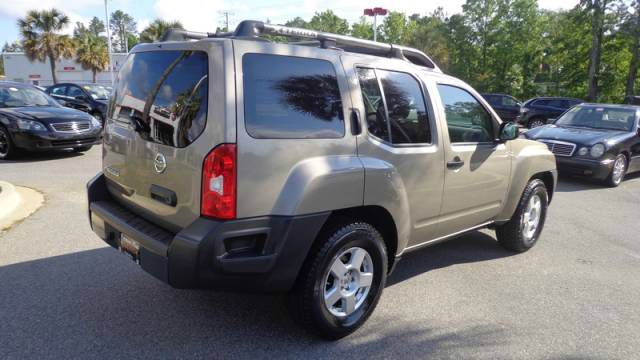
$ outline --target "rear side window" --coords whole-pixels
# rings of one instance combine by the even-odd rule
[[[65,96],[67,86],[60,86],[58,87],[56,87],[51,90],[51,94],[54,95]]]
[[[330,62],[323,60],[264,54],[244,54],[243,59],[243,79],[245,123],[248,134],[255,138],[340,138],[344,136],[345,130],[341,96],[334,67]]]
[[[419,83],[415,78],[406,73],[389,71],[377,69],[358,68],[358,73],[369,133],[383,140],[396,144],[424,144],[432,142],[427,112],[423,94]]]
[[[109,117],[117,121],[130,122],[137,133],[145,140],[175,147],[184,147],[189,145],[204,131],[207,117],[208,85],[208,58],[206,52],[194,51],[150,51],[130,54],[120,71],[110,106]]]
[[[69,87],[67,94],[68,97],[75,98],[79,96],[84,96],[84,94],[82,90],[78,87],[74,86],[70,86],[72,87]]]

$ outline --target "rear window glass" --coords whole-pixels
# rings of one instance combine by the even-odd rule
[[[207,117],[208,85],[208,59],[206,53],[198,51],[151,51],[130,54],[120,71],[110,106],[109,117],[118,121],[131,123],[136,132],[145,140],[175,147],[184,147],[190,144],[204,131]]]
[[[330,62],[323,60],[284,56],[260,54],[247,54],[243,56],[245,125],[249,135],[255,138],[340,138],[344,136],[344,120],[341,97],[334,67]]]

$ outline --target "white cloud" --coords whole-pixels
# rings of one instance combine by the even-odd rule
[[[142,32],[151,22],[151,20],[147,19],[141,19],[136,21],[136,29],[138,33]]]
[[[195,31],[214,31],[220,22],[220,16],[219,11],[224,10],[224,3],[220,0],[157,0],[154,6],[154,11],[157,17],[170,21],[176,20],[181,22],[185,28]]]
[[[67,14],[80,12],[88,7],[102,4],[104,0],[22,0],[18,1],[0,1],[0,15],[4,15],[17,18],[22,16],[29,10],[35,9],[39,10],[55,8],[59,9]]]

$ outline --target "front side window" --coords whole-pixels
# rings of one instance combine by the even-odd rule
[[[439,84],[438,88],[443,107],[444,106],[450,141],[452,143],[470,143],[489,142],[493,141],[493,127],[492,118],[483,106],[467,91],[454,86]]]
[[[420,84],[415,78],[406,73],[382,70],[378,69],[358,68],[358,75],[366,113],[366,117],[369,133],[383,140],[396,144],[423,144],[432,142],[426,106]]]
[[[52,95],[65,96],[66,88],[68,87],[64,86],[60,86],[52,89],[51,93]]]
[[[154,51],[131,53],[120,71],[109,109],[109,117],[117,121],[131,123],[136,132],[145,140],[175,147],[185,147],[192,143],[204,130],[207,118],[208,86],[208,57],[205,52],[197,51]]]
[[[345,130],[342,102],[336,74],[333,64],[324,60],[264,54],[244,54],[243,59],[243,71],[245,124],[248,134],[255,138],[307,139],[312,138],[343,138]]]
[[[83,97],[85,96],[83,92],[80,88],[75,86],[71,86],[68,90],[67,96],[73,98],[80,97],[78,96]]]

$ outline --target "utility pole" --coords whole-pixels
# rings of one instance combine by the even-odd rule
[[[114,78],[112,64],[112,48],[111,39],[109,18],[108,5],[108,0],[104,0],[105,8],[105,13],[106,23],[105,21],[106,26],[108,49],[109,67],[109,71],[111,83],[112,87],[114,83]]]
[[[374,20],[373,25],[374,38],[374,42],[377,41],[377,17],[378,15],[382,16],[386,16],[388,12],[388,10],[380,7],[374,7],[376,8],[372,8],[364,9],[364,15],[367,16],[373,16]]]
[[[223,23],[224,21],[226,31],[230,31],[229,22],[229,17],[234,15],[234,13],[233,12],[225,11],[221,11],[219,12],[223,19]]]

